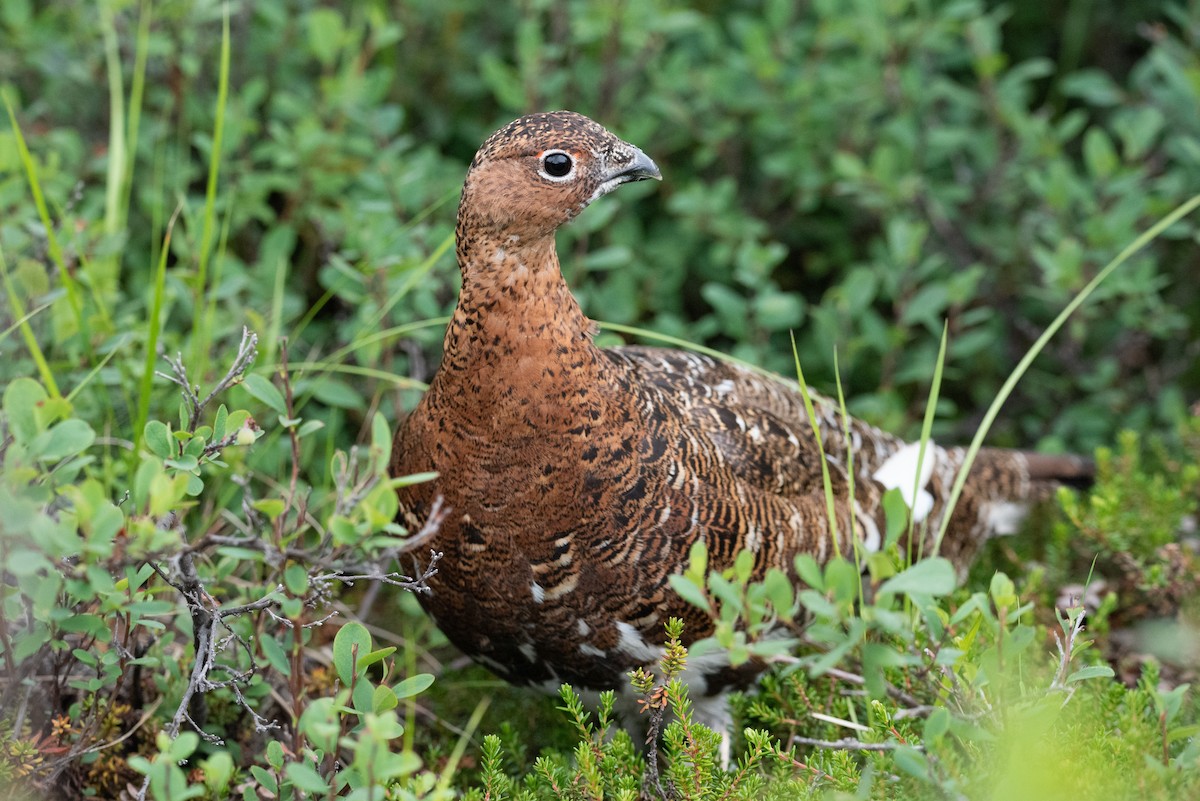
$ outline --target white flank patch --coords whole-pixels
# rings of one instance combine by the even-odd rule
[[[762,544],[761,532],[757,526],[751,524],[746,533],[745,548],[753,553],[758,553]]]
[[[719,396],[723,396],[731,393],[735,390],[735,385],[733,381],[729,379],[724,379],[715,386],[714,389],[715,393]]]
[[[863,513],[861,506],[856,501],[854,505],[856,521],[861,528],[863,533],[863,543],[865,548],[872,553],[876,552],[881,548],[882,540],[880,532],[873,518]]]
[[[589,636],[591,632],[590,626],[581,618],[577,620],[576,628],[578,633],[581,637]]]
[[[545,591],[537,582],[533,582],[530,586],[532,597],[535,604],[543,604],[545,596]]]
[[[728,701],[728,695],[724,693],[710,696],[702,696],[693,689],[693,685],[689,682],[689,697],[692,701],[694,721],[706,726],[721,735],[718,753],[721,767],[727,769],[731,766],[731,744],[733,720]]]
[[[933,496],[924,489],[930,481],[936,461],[936,450],[931,440],[927,445],[920,467],[919,479],[917,472],[920,453],[920,443],[909,443],[890,456],[875,472],[873,477],[886,488],[899,490],[903,498],[912,511],[913,521],[919,523],[925,519],[933,507]],[[918,489],[915,499],[913,496],[914,483]]]
[[[661,648],[648,645],[637,630],[630,623],[619,621],[615,624],[618,632],[618,640],[617,649],[639,662],[647,664],[657,661],[661,654]]]
[[[732,728],[733,721],[728,702],[728,692],[708,696],[709,688],[704,675],[716,673],[729,666],[729,653],[722,649],[715,649],[696,656],[690,656],[686,667],[679,678],[689,686],[689,697],[692,701],[694,720],[707,726],[721,735],[722,739],[718,752],[721,765],[725,768],[730,767]]]
[[[588,643],[583,643],[578,647],[579,653],[600,658],[606,658],[607,655],[605,651],[594,646]]]
[[[1009,535],[1017,533],[1028,511],[1026,504],[1006,501],[998,501],[987,504],[985,514],[986,523],[992,535]]]
[[[522,643],[519,647],[519,651],[529,662],[534,663],[538,661],[537,651],[533,645],[529,643]]]

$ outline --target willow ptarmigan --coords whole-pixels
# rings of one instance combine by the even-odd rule
[[[684,618],[688,641],[711,634],[711,621],[674,594],[667,576],[685,569],[690,546],[699,539],[708,545],[711,567],[726,567],[741,548],[753,551],[759,576],[771,565],[790,571],[796,553],[810,553],[822,561],[834,554],[815,439],[796,386],[694,353],[644,347],[597,348],[593,327],[564,283],[556,253],[555,232],[594,201],[625,183],[661,177],[651,158],[582,115],[563,111],[525,116],[493,133],[473,159],[463,189],[455,234],[462,290],[444,341],[444,356],[427,392],[396,433],[392,475],[437,471],[438,479],[399,489],[402,523],[419,528],[439,495],[449,511],[433,543],[445,555],[422,603],[460,649],[513,683],[621,689],[628,670],[657,660],[668,616]],[[917,447],[860,422],[852,421],[848,447],[837,409],[827,400],[815,399],[821,437],[832,475],[841,552],[848,553],[851,515],[868,549],[877,547],[884,524],[880,498],[889,487],[914,495]],[[1057,480],[1084,480],[1088,467],[1078,459],[985,449],[980,454],[950,524],[940,553],[963,565],[987,535],[1012,525],[1015,510]],[[915,517],[938,523],[963,451],[933,447],[923,462],[920,493],[909,501]],[[694,699],[748,678],[718,665],[705,672],[693,668],[688,677]],[[849,496],[847,447],[853,448],[854,498]]]

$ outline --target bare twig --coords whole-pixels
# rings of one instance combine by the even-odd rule
[[[1059,614],[1056,608],[1056,614],[1062,633],[1054,631],[1055,643],[1059,658],[1059,664],[1054,678],[1050,686],[1051,690],[1065,691],[1066,695],[1063,701],[1064,706],[1072,697],[1076,688],[1068,685],[1068,677],[1072,658],[1076,649],[1076,640],[1084,628],[1086,613],[1083,606],[1068,609],[1066,616]]]
[[[233,363],[225,375],[202,401],[199,397],[199,385],[192,386],[180,353],[173,357],[163,356],[171,368],[171,375],[157,370],[156,375],[178,385],[189,408],[189,421],[188,430],[195,430],[205,409],[217,395],[239,381],[256,358],[258,337],[247,328],[243,327],[242,337]]]
[[[907,744],[897,742],[867,743],[851,738],[844,738],[834,741],[809,738],[794,735],[791,739],[792,744],[835,750],[872,751],[890,751],[904,746]],[[907,746],[918,750],[924,750],[921,746]]]

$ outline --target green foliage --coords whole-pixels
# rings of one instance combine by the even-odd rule
[[[1095,489],[1086,496],[1076,496],[1064,491],[1061,502],[1073,535],[1082,537],[1086,545],[1106,557],[1125,555],[1141,565],[1155,557],[1159,549],[1178,541],[1183,521],[1196,513],[1200,497],[1200,465],[1194,461],[1171,456],[1160,441],[1147,443],[1154,453],[1147,454],[1141,440],[1134,432],[1125,431],[1118,437],[1118,449],[1101,448],[1096,451],[1097,480]]]
[[[100,0],[92,16],[67,3],[0,2],[0,287],[0,788],[14,794],[77,788],[109,798],[133,788],[152,798],[353,797],[636,798],[647,789],[643,745],[615,726],[614,698],[602,698],[596,718],[567,690],[565,724],[472,671],[435,670],[446,645],[408,596],[379,603],[364,583],[420,590],[392,564],[422,554],[419,535],[396,526],[388,428],[427,378],[454,293],[453,200],[472,150],[494,126],[532,108],[571,107],[592,115],[654,155],[667,180],[592,209],[560,236],[564,269],[588,312],[791,372],[790,331],[812,386],[831,387],[838,366],[850,410],[902,434],[916,432],[944,320],[949,332],[933,436],[964,436],[1024,348],[1104,263],[1200,186],[1200,25],[1195,12],[1136,3],[1052,9],[1024,0],[996,10],[981,2],[666,4],[404,2]],[[680,675],[687,658],[678,629],[658,674],[637,677],[646,720],[661,712],[660,781],[684,798],[1128,796],[1131,775],[1144,798],[1196,795],[1197,703],[1170,664],[1143,663],[1136,688],[1115,685],[1080,635],[1078,606],[1053,603],[1059,586],[1095,573],[1089,626],[1115,662],[1113,630],[1153,612],[1175,627],[1152,641],[1194,642],[1195,555],[1178,541],[1198,492],[1194,427],[1147,448],[1145,430],[1173,430],[1200,389],[1190,331],[1200,314],[1194,222],[1183,219],[1113,273],[1026,376],[997,425],[1001,440],[1089,451],[1127,427],[1090,497],[1063,496],[1067,516],[1044,541],[1013,546],[1027,560],[952,593],[945,563],[903,564],[894,551],[865,560],[866,572],[842,560],[751,581],[747,557],[712,575],[700,550],[674,588],[718,617],[714,643],[734,659],[776,661],[759,695],[740,699],[742,760],[723,771],[718,737],[696,722]],[[344,603],[397,633],[395,640],[352,622],[331,633]],[[884,750],[856,752],[798,741],[849,735]],[[1063,655],[1047,658],[1046,630],[1059,632]],[[474,731],[490,731],[475,763]]]

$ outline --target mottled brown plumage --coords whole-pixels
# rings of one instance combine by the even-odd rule
[[[817,447],[795,384],[692,353],[641,347],[597,349],[592,327],[561,277],[553,233],[597,198],[624,182],[660,177],[657,168],[643,153],[579,114],[558,112],[523,117],[498,131],[481,147],[468,172],[459,212],[456,247],[464,285],[446,336],[442,364],[424,397],[396,434],[392,474],[437,471],[439,479],[399,490],[403,522],[415,529],[440,495],[450,510],[433,545],[445,554],[422,602],[454,643],[511,682],[568,683],[595,689],[623,686],[628,669],[654,661],[668,616],[683,617],[689,641],[711,633],[711,620],[675,595],[666,578],[684,568],[693,541],[706,541],[712,567],[726,567],[740,548],[752,549],[759,575],[772,565],[790,571],[795,553],[810,553],[823,561],[833,554]],[[818,397],[816,409],[833,479],[841,551],[848,554],[852,527],[874,546],[884,526],[880,500],[887,487],[914,485],[916,448],[861,422],[852,422],[849,449],[834,405]],[[1056,481],[1087,477],[1087,467],[1077,460],[987,449],[981,453],[953,517],[941,552],[963,566],[991,530],[1011,524],[1007,513]],[[912,506],[936,528],[963,451],[935,448],[926,458],[932,469]],[[710,665],[700,692],[748,678]],[[855,497],[848,496],[852,449]]]

